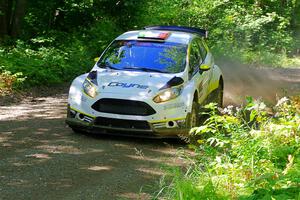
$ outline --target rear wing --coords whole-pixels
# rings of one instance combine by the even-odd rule
[[[200,37],[208,38],[208,32],[207,30],[193,27],[179,26],[147,26],[143,28],[146,30],[159,30],[174,31],[178,31],[190,33],[192,33],[202,36]]]

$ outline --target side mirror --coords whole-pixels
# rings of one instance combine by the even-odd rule
[[[206,64],[202,64],[201,66],[200,64],[200,70],[204,71],[208,71],[211,67],[210,66]]]
[[[93,59],[95,60],[93,61],[97,62],[98,61],[100,57],[97,57]]]

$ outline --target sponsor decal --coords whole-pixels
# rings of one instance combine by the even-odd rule
[[[144,89],[148,89],[149,87],[145,85],[136,84],[132,83],[128,83],[116,82],[111,82],[107,85],[111,87],[116,87],[129,88],[133,88]]]

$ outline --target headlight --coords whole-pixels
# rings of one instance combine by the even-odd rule
[[[181,94],[182,90],[182,87],[173,87],[175,88],[170,88],[163,91],[154,97],[153,100],[155,103],[159,103],[168,101],[177,97]]]
[[[95,98],[97,94],[97,87],[92,83],[88,80],[86,79],[83,84],[83,91],[89,96],[93,98]]]

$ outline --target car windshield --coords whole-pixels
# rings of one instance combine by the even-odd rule
[[[149,72],[170,73],[178,73],[183,71],[185,67],[187,50],[187,45],[178,43],[170,42],[139,41],[134,40],[130,41],[126,40],[117,40],[107,49],[102,57],[98,62],[98,66],[102,68],[111,68],[117,70],[122,70],[145,71]]]

